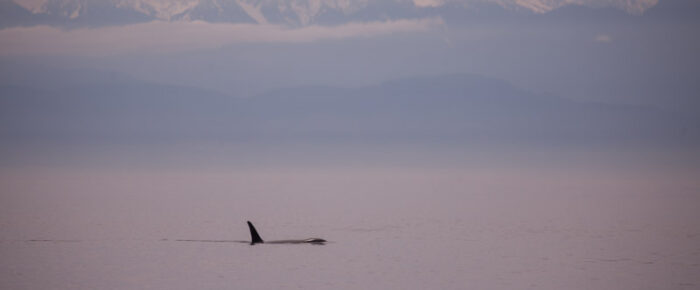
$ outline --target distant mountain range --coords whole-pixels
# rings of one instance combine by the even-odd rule
[[[0,0],[0,28],[5,27],[41,25],[50,25],[66,27],[94,27],[110,25],[119,25],[157,20],[168,21],[190,21],[199,20],[209,22],[248,23],[267,23],[300,26],[315,24],[328,25],[357,21],[381,21],[391,19],[401,19],[459,14],[459,12],[494,6],[523,13],[543,13],[571,4],[593,7],[615,7],[633,14],[640,14],[656,4],[658,0],[619,0],[607,1],[585,0],[564,1],[552,0],[446,0],[435,1],[417,0],[382,0],[378,1],[356,0]]]
[[[696,120],[649,107],[577,102],[552,96],[537,95],[517,88],[504,81],[475,75],[452,75],[403,79],[360,88],[303,87],[280,90],[249,98],[236,98],[201,89],[125,81],[86,84],[48,91],[23,87],[0,87],[0,147],[28,144],[192,144],[196,142],[282,144],[288,143],[393,144],[419,143],[462,144],[584,146],[592,144],[624,144],[630,146],[657,144],[697,144],[700,138]]]

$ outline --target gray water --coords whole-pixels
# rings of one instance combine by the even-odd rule
[[[0,214],[0,288],[5,289],[698,289],[700,285],[700,180],[695,169],[660,163],[646,166],[616,162],[585,162],[583,157],[578,162],[509,164],[393,166],[388,164],[367,166],[285,165],[250,168],[217,167],[207,168],[181,167],[159,168],[18,166],[2,169]],[[265,240],[320,238],[330,241],[324,245],[253,245],[231,242],[185,242],[177,240],[250,240],[245,220],[252,220]]]

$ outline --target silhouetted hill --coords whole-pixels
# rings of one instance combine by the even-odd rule
[[[503,81],[475,75],[449,75],[437,77],[408,78],[360,88],[304,87],[279,90],[250,98],[236,98],[209,91],[194,88],[133,82],[84,85],[50,91],[44,91],[20,87],[1,87],[0,136],[4,143],[38,142],[43,143],[169,144],[207,142],[242,143],[358,143],[370,145],[376,143],[514,144],[528,145],[647,144],[665,143],[682,144],[696,142],[698,127],[684,117],[647,107],[576,102],[552,96],[543,96],[523,91]]]
[[[542,96],[518,89],[507,82],[475,75],[450,75],[438,77],[409,78],[358,89],[340,89],[324,87],[308,87],[276,91],[250,99],[247,106],[254,112],[266,112],[258,130],[266,132],[309,134],[316,132],[336,133],[340,132],[384,138],[414,139],[453,142],[465,142],[477,140],[484,142],[504,142],[508,140],[516,142],[585,144],[603,142],[650,142],[675,140],[682,134],[686,134],[691,123],[683,118],[654,108],[594,103],[580,103],[552,96]]]

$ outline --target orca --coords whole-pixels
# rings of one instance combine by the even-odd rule
[[[251,238],[250,245],[261,244],[305,244],[324,245],[327,241],[323,239],[319,238],[311,238],[299,240],[287,240],[265,241],[264,242],[253,225],[250,221],[246,221],[250,230]]]

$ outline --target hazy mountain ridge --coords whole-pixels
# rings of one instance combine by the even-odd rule
[[[276,0],[82,0],[2,0],[3,27],[35,25],[82,26],[94,26],[117,25],[157,20],[168,21],[185,21],[200,20],[210,22],[251,23],[270,23],[297,26],[316,24],[334,24],[357,21],[381,21],[389,19],[403,19],[421,17],[434,17],[461,11],[466,11],[490,4],[495,5],[507,10],[544,13],[569,5],[579,5],[593,7],[615,7],[633,14],[640,14],[656,4],[657,0],[642,0],[603,2],[590,0],[570,1],[537,0],[521,1],[500,0],[450,1],[442,1],[434,5],[428,5],[420,1],[398,0],[375,1],[357,0],[296,0],[290,1]]]
[[[236,98],[209,91],[192,88],[141,83],[120,83],[80,86],[51,91],[30,90],[22,87],[2,87],[0,134],[4,143],[63,143],[90,144],[107,142],[111,144],[172,144],[206,142],[241,143],[331,143],[372,145],[377,142],[403,143],[496,144],[546,144],[555,145],[618,144],[640,145],[657,143],[690,144],[697,142],[698,128],[686,118],[652,108],[577,102],[551,96],[542,96],[523,91],[503,81],[472,75],[451,75],[447,76],[404,79],[361,88],[305,87],[281,90],[250,98]]]

